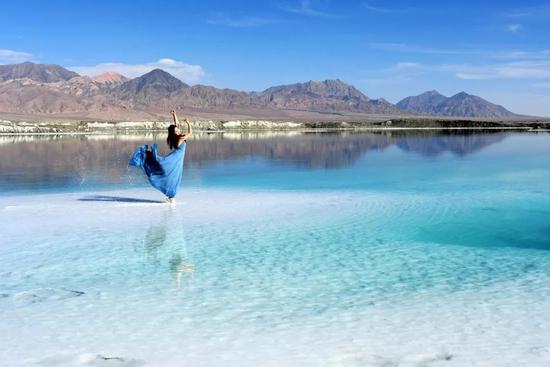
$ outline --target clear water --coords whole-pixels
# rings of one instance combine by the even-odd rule
[[[456,134],[395,132],[379,134],[203,135],[189,143],[183,183],[176,208],[169,207],[136,170],[127,170],[126,161],[136,145],[163,137],[71,138],[23,140],[5,137],[0,145],[0,218],[1,222],[0,267],[0,366],[536,366],[550,366],[550,134],[461,132]]]

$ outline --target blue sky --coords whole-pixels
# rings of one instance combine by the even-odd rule
[[[550,2],[538,1],[394,1],[281,0],[273,1],[229,1],[213,0],[191,1],[83,1],[46,0],[2,3],[0,42],[0,64],[30,61],[59,64],[85,74],[94,75],[110,69],[133,77],[159,66],[191,84],[205,84],[242,90],[261,90],[273,85],[338,78],[354,85],[371,98],[383,97],[394,103],[404,97],[435,89],[448,96],[464,90],[505,106],[514,112],[550,116]]]

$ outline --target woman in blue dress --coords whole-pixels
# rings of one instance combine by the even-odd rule
[[[129,164],[141,168],[148,178],[152,186],[166,195],[168,204],[176,203],[174,199],[181,182],[183,171],[183,165],[187,140],[192,134],[192,130],[188,119],[184,118],[187,126],[187,134],[182,134],[179,121],[175,110],[170,110],[174,122],[168,128],[168,132],[167,143],[172,151],[165,157],[159,156],[157,152],[157,144],[153,145],[150,151],[147,145],[140,146],[135,152],[131,158]]]

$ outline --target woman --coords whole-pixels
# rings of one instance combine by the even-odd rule
[[[187,131],[186,135],[181,133],[179,121],[175,111],[170,110],[174,122],[168,128],[168,132],[167,143],[172,151],[171,153],[164,157],[159,156],[157,152],[157,144],[153,145],[151,151],[146,144],[138,148],[131,158],[129,164],[140,167],[147,176],[152,186],[165,194],[167,198],[167,202],[171,204],[175,203],[174,198],[181,182],[183,171],[183,164],[187,139],[192,135],[192,130],[188,119],[186,117]]]

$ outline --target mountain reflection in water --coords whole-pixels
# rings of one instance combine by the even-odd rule
[[[187,148],[186,163],[199,168],[225,161],[254,158],[260,158],[270,162],[288,164],[299,168],[332,169],[350,166],[369,151],[382,151],[394,146],[405,152],[411,152],[426,157],[436,157],[446,152],[461,156],[476,152],[505,139],[510,133],[499,131],[448,130],[444,131],[394,131],[359,133],[284,133],[280,132],[254,133],[199,133],[190,142]],[[76,136],[0,136],[0,186],[3,190],[43,188],[68,186],[86,182],[111,183],[124,183],[128,181],[127,161],[137,146],[154,142],[159,144],[161,154],[168,153],[163,134],[156,135]]]

